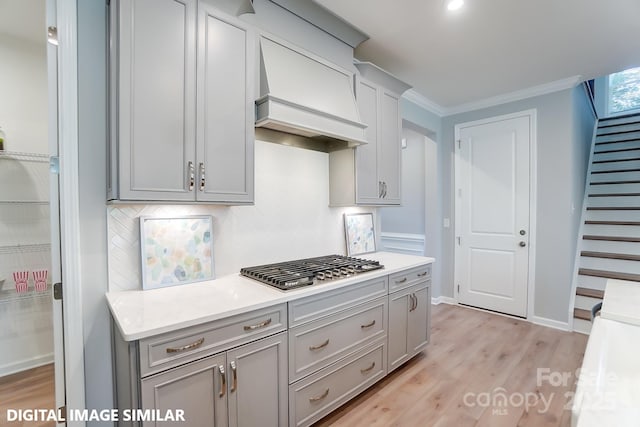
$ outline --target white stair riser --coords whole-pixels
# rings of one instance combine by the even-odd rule
[[[632,254],[638,254],[639,243],[627,242],[595,241],[597,240],[581,240],[581,250],[584,251],[607,252],[611,253]]]
[[[636,184],[621,184],[599,185],[590,185],[588,189],[588,194],[600,194],[623,193],[640,193],[640,183]]]
[[[640,226],[607,225],[603,225],[585,224],[583,230],[585,235],[612,236],[636,237],[640,237]],[[640,253],[640,246],[638,249]]]
[[[578,278],[577,287],[580,287],[604,291],[606,287],[607,281],[609,279],[599,277],[579,275]]]
[[[599,210],[601,211],[596,210],[596,211],[591,210],[586,212],[585,220],[604,221],[639,221],[639,211],[619,211],[605,210],[607,211]]]
[[[581,319],[575,319],[574,317],[573,324],[573,330],[576,332],[586,334],[590,334],[592,323],[588,321]]]
[[[640,140],[636,141],[628,141],[616,143],[597,145],[595,150],[594,155],[599,155],[598,152],[603,151],[620,150],[636,148],[640,148]]]
[[[609,127],[610,123],[606,124],[608,127],[599,128],[597,132],[598,136],[617,132],[640,131],[640,123],[637,122],[635,123],[619,124],[615,126],[610,126]]]
[[[596,143],[602,142],[623,141],[625,140],[640,139],[640,131],[636,132],[633,132],[621,134],[598,136],[596,138]]]
[[[614,160],[619,160],[632,158],[636,158],[640,157],[640,148],[635,150],[619,151],[607,153],[594,153],[593,161]]]
[[[639,121],[639,119],[637,115],[633,115],[627,117],[613,118],[605,120],[600,120],[599,125],[602,126],[607,126],[621,124],[629,123]]]
[[[611,173],[590,174],[590,182],[602,182],[621,181],[625,181],[640,180],[640,172],[615,172]]]
[[[575,308],[591,311],[592,307],[603,301],[600,299],[593,298],[577,295],[575,301]]]
[[[640,169],[640,160],[636,160],[632,161],[617,162],[607,163],[594,163],[592,166],[592,171],[614,171],[634,169]]]
[[[580,268],[609,271],[620,273],[635,274],[640,274],[640,261],[632,261],[612,259],[587,257],[581,257],[580,262]]]
[[[609,196],[607,197],[588,197],[587,207],[640,207],[640,196]],[[637,210],[637,217],[640,218],[640,210]]]

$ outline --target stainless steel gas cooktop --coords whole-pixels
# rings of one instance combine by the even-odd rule
[[[369,260],[338,255],[325,256],[251,267],[241,268],[241,274],[277,288],[284,290],[292,289],[334,279],[344,278],[366,272],[384,268],[378,261]]]

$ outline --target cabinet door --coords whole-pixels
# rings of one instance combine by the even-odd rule
[[[287,354],[287,333],[283,332],[278,334],[240,347],[227,352],[229,409],[229,427],[251,427],[256,426],[267,427],[286,426],[288,421]]]
[[[374,85],[362,79],[356,79],[356,93],[358,106],[361,117],[361,121],[367,125],[365,132],[365,136],[368,143],[355,148],[356,200],[356,204],[378,204],[381,196],[381,184],[378,178],[378,88]]]
[[[389,320],[388,343],[388,373],[406,361],[409,357],[408,329],[409,321],[410,296],[411,292],[410,289],[397,292],[389,295]]]
[[[225,365],[225,354],[209,357],[141,380],[141,399],[142,409],[157,409],[164,415],[170,409],[175,415],[177,410],[184,410],[184,421],[168,422],[145,421],[142,426],[179,426],[218,427],[227,426],[227,389],[222,372]]]
[[[230,17],[225,17],[202,1],[199,6],[198,49],[198,110],[197,133],[198,184],[197,199],[205,201],[226,202],[252,202],[254,182],[254,89],[255,37],[243,23]]]
[[[429,339],[430,317],[430,288],[427,281],[389,295],[389,319],[388,348],[388,371],[390,372],[422,350],[426,345]]]
[[[399,104],[399,96],[382,88],[379,90],[380,101],[380,114],[378,148],[378,168],[379,180],[382,181],[383,189],[383,196],[380,204],[399,205],[401,200],[401,140],[401,122]]]
[[[191,0],[121,0],[117,35],[119,67],[117,80],[118,90],[118,110],[119,198],[123,200],[195,200],[194,192],[189,190],[192,173],[195,169],[195,153],[196,15],[197,1]]]
[[[430,330],[430,306],[431,302],[430,291],[430,287],[423,287],[413,292],[414,300],[414,308],[409,313],[409,318],[407,334],[408,338],[408,347],[410,355],[414,355],[421,351],[425,347],[429,340]]]

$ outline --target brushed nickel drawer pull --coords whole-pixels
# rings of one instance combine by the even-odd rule
[[[188,171],[189,169],[188,178],[188,187],[189,191],[193,191],[193,190],[195,183],[195,176],[194,165],[192,161],[188,161]]]
[[[316,350],[321,349],[325,347],[329,344],[330,340],[328,338],[326,341],[319,345],[310,346],[309,349],[310,350]]]
[[[264,327],[268,325],[272,322],[272,319],[270,318],[265,321],[257,324],[256,325],[244,326],[244,330],[247,331],[249,331],[257,329]]]
[[[367,368],[365,368],[360,370],[362,374],[364,374],[372,370],[375,366],[375,361]]]
[[[236,391],[237,387],[237,370],[235,361],[231,361],[230,364],[232,372],[232,378],[233,380],[230,392],[232,392]]]
[[[427,274],[426,270],[425,272],[419,273],[416,275],[419,277],[423,277],[427,275]]]
[[[316,402],[321,400],[327,397],[329,393],[329,388],[327,388],[323,394],[318,396],[309,398],[309,401],[312,402]]]
[[[201,162],[199,165],[200,173],[200,190],[202,193],[205,189],[206,182],[205,173],[205,168],[204,163]]]
[[[197,348],[201,346],[204,342],[204,337],[190,344],[181,347],[173,348],[166,348],[166,352],[169,353],[177,353]]]
[[[218,367],[220,375],[221,381],[221,385],[219,395],[220,398],[224,397],[224,396],[226,392],[226,377],[225,370],[223,365],[219,365]]]
[[[404,278],[400,280],[396,280],[395,283],[398,284],[404,283],[408,280],[407,279],[405,276]]]
[[[369,324],[363,325],[361,325],[362,330],[363,329],[368,328],[375,325],[376,323],[376,321],[375,320],[371,321]]]

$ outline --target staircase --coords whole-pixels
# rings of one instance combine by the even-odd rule
[[[602,300],[607,278],[636,281],[640,287],[640,114],[599,119],[586,190],[584,219],[578,244],[577,275],[574,283],[575,289],[574,317],[573,328],[577,332],[589,333],[591,326],[590,318],[592,307]]]

